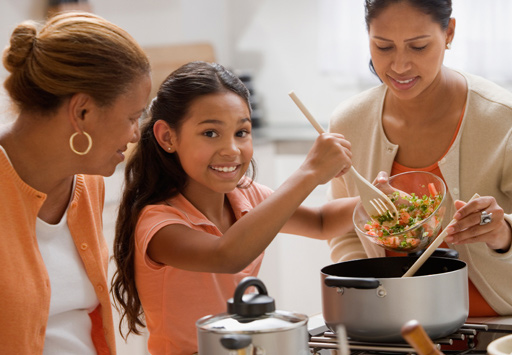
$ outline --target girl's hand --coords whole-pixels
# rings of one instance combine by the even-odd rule
[[[454,216],[456,222],[451,226],[447,227],[447,233],[446,242],[456,244],[464,244],[480,242],[485,242],[489,248],[496,250],[502,250],[506,251],[510,249],[512,237],[512,232],[511,228],[504,218],[504,211],[497,203],[494,197],[490,196],[484,196],[467,203],[459,200],[455,201],[455,207],[457,211]],[[493,215],[490,223],[480,225],[481,217],[483,211]]]
[[[392,193],[399,192],[395,202],[396,205],[400,204],[401,205],[410,205],[411,203],[410,201],[411,195],[403,191],[399,190],[395,188],[389,184],[389,177],[388,173],[384,171],[380,171],[374,181],[373,184],[381,190],[384,194],[389,195],[394,194]]]
[[[328,182],[334,177],[338,177],[344,174],[350,169],[352,154],[350,150],[352,144],[345,139],[343,135],[335,133],[323,133],[319,135],[300,168],[300,170],[313,173],[315,177],[319,180],[318,184],[324,184]]]

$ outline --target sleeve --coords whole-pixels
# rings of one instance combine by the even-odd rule
[[[255,182],[253,182],[251,186],[252,187],[248,189],[247,194],[254,205],[255,206],[261,203],[262,202],[271,195],[274,191],[270,188],[268,187]]]
[[[331,260],[336,263],[339,262],[368,257],[362,244],[354,229],[344,235],[337,236],[330,239],[327,242],[330,248],[330,252]],[[328,191],[328,199],[330,200],[347,197],[351,197],[345,182],[344,178],[332,179]],[[335,110],[330,120],[329,131],[341,133],[345,131],[343,128],[342,123],[345,110],[344,104],[342,102]]]
[[[512,201],[512,132],[510,132],[508,136],[504,158],[504,167],[502,175],[501,187],[500,187],[502,191],[505,191],[509,198],[509,201]],[[507,262],[512,263],[512,245],[507,252],[503,253],[499,253],[492,251],[493,255]],[[505,211],[504,219],[508,223],[510,228],[512,228],[512,216],[511,211],[512,206],[502,206]],[[512,202],[508,203],[512,205]]]
[[[471,191],[486,191],[480,195],[494,196],[505,212],[505,220],[512,225],[512,155],[512,97],[508,94],[506,101],[496,101],[486,99],[495,93],[489,92],[484,95],[479,92],[473,98],[474,102],[473,106],[471,131],[465,132],[466,137],[472,138],[460,150],[467,154],[470,168],[463,170],[460,176],[461,181],[472,181]],[[493,309],[500,315],[512,315],[512,282],[505,282],[512,274],[512,248],[504,253],[499,253],[489,248],[483,243],[471,243],[454,246],[468,266],[468,275],[479,291]],[[475,157],[475,150],[483,151],[489,162],[479,164],[477,169],[470,163],[482,160]],[[489,126],[493,128],[490,133],[485,132]],[[485,145],[474,143],[486,141]]]
[[[163,266],[151,260],[147,254],[147,249],[150,242],[156,233],[164,227],[173,224],[180,224],[190,226],[186,220],[186,216],[184,216],[177,210],[175,208],[162,206],[147,206],[142,212],[139,218],[135,231],[135,240],[137,252],[138,254],[143,256],[144,264],[151,269],[161,269]]]
[[[368,257],[358,236],[354,229],[346,234],[334,237],[327,241],[330,248],[330,252],[331,260],[336,263],[356,259],[366,258]],[[329,200],[340,198],[349,197],[344,181],[341,179],[332,179],[328,194]]]

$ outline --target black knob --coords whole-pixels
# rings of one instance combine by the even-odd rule
[[[229,299],[227,303],[228,309],[228,313],[235,314],[245,317],[257,317],[275,311],[275,304],[274,299],[267,294],[267,290],[262,281],[255,277],[246,277],[240,282],[235,291],[233,298]],[[245,291],[252,286],[256,287],[259,293],[256,293],[244,295]]]

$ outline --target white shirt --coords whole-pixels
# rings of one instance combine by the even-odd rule
[[[44,354],[52,355],[69,354],[96,354],[91,335],[92,324],[88,314],[98,306],[99,302],[92,285],[88,278],[82,261],[74,243],[67,224],[67,211],[59,223],[54,225],[48,224],[37,217],[36,224],[36,234],[40,251],[50,279],[51,292],[50,307],[44,349]]]

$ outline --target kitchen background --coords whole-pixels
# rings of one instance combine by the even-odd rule
[[[258,181],[276,189],[303,160],[316,134],[287,95],[293,89],[325,128],[328,124],[329,115],[340,101],[379,83],[368,71],[369,58],[362,0],[90,0],[79,3],[127,30],[152,56],[156,72],[166,72],[181,60],[198,59],[215,60],[245,77],[252,89],[258,118],[255,133],[255,158],[257,162]],[[512,2],[508,0],[453,0],[454,14],[457,19],[457,32],[451,51],[447,51],[445,64],[486,77],[512,90],[512,26],[509,19],[512,15]],[[292,310],[311,315],[321,312],[319,269],[331,263],[326,242],[282,234],[267,249],[260,276],[279,309]],[[0,4],[0,48],[5,47],[16,24],[26,19],[44,20],[49,2],[40,0],[2,0]],[[107,191],[104,219],[105,235],[111,244],[123,169],[121,164],[113,176],[106,179]],[[119,337],[118,346],[122,354],[145,354],[145,336],[130,336],[127,344]],[[8,122],[13,116],[2,88],[0,92],[0,123]],[[310,205],[318,205],[326,201],[327,186],[319,186],[305,202]],[[164,50],[169,63],[160,61],[158,50]],[[2,82],[7,74],[2,65],[0,76]]]

